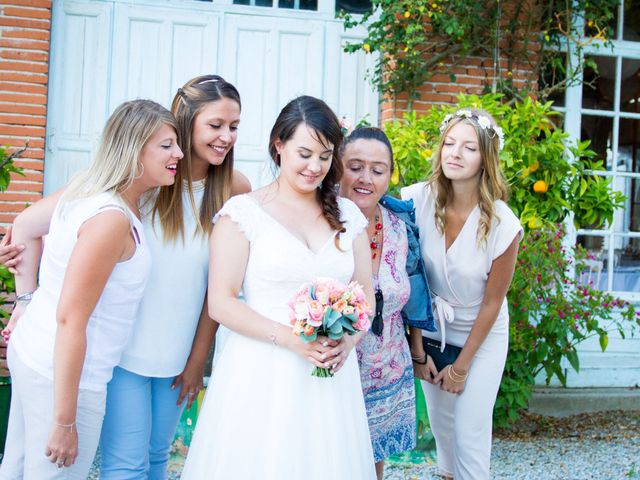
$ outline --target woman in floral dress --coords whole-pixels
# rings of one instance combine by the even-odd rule
[[[416,441],[416,426],[414,377],[410,351],[405,335],[405,328],[401,312],[410,299],[411,286],[406,266],[409,250],[406,222],[400,217],[411,211],[411,206],[402,205],[401,201],[385,197],[394,167],[391,146],[387,137],[379,128],[358,128],[344,141],[342,155],[344,174],[341,183],[341,195],[353,201],[367,218],[376,296],[376,314],[371,331],[367,332],[357,345],[357,354],[378,479],[383,479],[384,459],[391,456],[414,448]],[[424,318],[431,317],[430,305],[423,303]],[[425,291],[428,287],[425,282],[423,290],[414,292],[426,299]],[[404,212],[393,213],[399,205]],[[417,264],[421,264],[418,253]]]

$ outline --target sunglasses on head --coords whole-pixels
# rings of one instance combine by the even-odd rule
[[[382,316],[384,301],[382,291],[378,288],[375,292],[375,299],[376,303],[375,314],[373,321],[372,320],[371,330],[375,335],[380,336],[382,335],[383,327],[383,320]]]

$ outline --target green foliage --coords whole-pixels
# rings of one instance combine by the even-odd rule
[[[344,19],[345,29],[364,26],[368,33],[363,40],[346,44],[345,52],[361,51],[378,54],[370,79],[378,91],[394,99],[400,94],[406,94],[410,102],[420,97],[419,88],[435,74],[448,74],[452,82],[457,82],[452,68],[470,57],[477,56],[492,59],[492,68],[486,70],[486,86],[513,98],[524,98],[527,91],[538,87],[539,98],[545,99],[578,80],[587,63],[573,60],[582,58],[585,47],[594,44],[606,46],[613,32],[611,26],[619,0],[574,0],[570,2],[531,2],[527,0],[515,0],[510,2],[466,0],[450,0],[443,2],[436,0],[373,0],[373,11],[360,17],[341,12],[337,16]],[[532,72],[525,89],[521,91],[514,87],[512,73],[516,69]]]
[[[635,332],[640,324],[640,312],[636,312],[632,305],[594,287],[589,275],[588,261],[593,260],[582,247],[568,249],[561,243],[565,232],[561,226],[546,225],[541,229],[530,231],[521,244],[518,256],[518,263],[508,296],[510,311],[510,339],[509,352],[494,414],[495,423],[500,426],[518,419],[518,411],[528,406],[535,377],[542,372],[548,385],[554,376],[565,386],[567,378],[567,364],[578,373],[580,366],[576,346],[590,337],[597,337],[602,351],[607,348],[610,332],[617,331],[624,338],[626,331]]]
[[[26,150],[26,146],[16,151],[11,154],[7,154],[7,148],[0,146],[0,192],[4,192],[8,188],[10,181],[10,174],[15,173],[22,174],[22,169],[14,165],[14,160],[22,154]],[[0,325],[3,318],[8,318],[9,314],[2,306],[9,303],[7,299],[15,292],[15,284],[13,276],[4,266],[0,266]]]
[[[528,232],[522,243],[515,274],[508,296],[511,318],[510,350],[495,410],[495,424],[502,425],[517,418],[519,410],[527,407],[536,375],[542,372],[548,382],[556,376],[563,385],[566,381],[565,361],[578,372],[580,363],[575,347],[587,338],[598,336],[603,351],[608,343],[608,331],[616,330],[623,334],[626,326],[633,331],[640,321],[632,306],[594,288],[590,284],[583,285],[586,254],[581,248],[567,250],[561,244],[564,233],[559,225],[571,214],[577,227],[599,227],[611,221],[614,211],[622,206],[624,197],[613,189],[609,178],[592,175],[591,170],[603,170],[602,162],[596,159],[587,142],[571,143],[568,135],[553,124],[558,114],[552,110],[550,102],[542,103],[529,98],[507,105],[500,94],[489,94],[481,97],[460,95],[456,106],[435,106],[427,115],[418,116],[413,112],[406,114],[402,121],[389,122],[384,128],[394,148],[397,175],[393,189],[424,180],[430,171],[440,134],[439,126],[445,115],[463,107],[481,108],[493,115],[505,132],[505,146],[500,155],[502,168],[512,190],[510,205]]]
[[[545,224],[561,223],[572,212],[576,227],[599,227],[611,221],[615,209],[622,207],[624,198],[621,193],[611,189],[611,178],[590,175],[591,171],[604,170],[602,161],[594,158],[595,153],[588,148],[588,142],[572,143],[568,135],[552,123],[560,115],[551,108],[551,102],[542,103],[528,97],[510,105],[502,102],[502,94],[489,94],[482,96],[460,94],[456,106],[436,106],[426,115],[418,117],[414,112],[406,113],[402,121],[397,120],[386,124],[385,130],[393,145],[397,168],[397,177],[392,189],[424,180],[430,171],[432,158],[435,153],[439,136],[439,125],[445,115],[463,107],[481,108],[492,114],[505,132],[505,146],[500,155],[502,169],[512,189],[510,205],[523,224],[529,228],[538,228]]]

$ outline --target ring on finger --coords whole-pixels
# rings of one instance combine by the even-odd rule
[[[64,466],[64,461],[62,461],[58,460],[56,463],[57,468],[63,468]]]

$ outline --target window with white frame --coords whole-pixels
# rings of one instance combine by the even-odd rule
[[[613,188],[623,193],[626,198],[623,209],[616,211],[612,223],[598,230],[582,229],[577,231],[576,241],[591,253],[589,281],[602,290],[613,291],[631,300],[640,301],[640,0],[623,0],[619,5],[613,27],[614,32],[612,47],[598,46],[587,47],[583,61],[587,61],[583,74],[583,82],[569,87],[559,109],[563,111],[565,128],[573,137],[591,141],[591,147],[604,162],[605,169],[592,174],[611,177]]]

